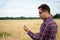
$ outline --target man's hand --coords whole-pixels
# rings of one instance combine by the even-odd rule
[[[23,25],[25,26],[23,27],[26,32],[28,32],[30,30],[26,27],[28,26]]]

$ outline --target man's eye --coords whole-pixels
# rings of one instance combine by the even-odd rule
[[[39,12],[39,14],[42,14],[42,12]]]

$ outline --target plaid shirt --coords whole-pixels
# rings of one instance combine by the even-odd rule
[[[56,40],[57,29],[57,25],[54,20],[50,17],[49,17],[45,19],[44,20],[42,24],[41,23],[40,32],[38,34],[34,34],[34,33],[30,31],[26,33],[34,40]]]

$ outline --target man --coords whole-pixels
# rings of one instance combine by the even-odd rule
[[[28,29],[27,26],[24,25],[24,29],[30,37],[34,40],[56,40],[57,29],[57,25],[55,21],[53,19],[50,13],[50,9],[48,5],[44,4],[42,4],[42,5],[38,7],[39,12],[39,16],[43,19],[43,22],[40,28],[40,32],[37,34],[35,34]]]

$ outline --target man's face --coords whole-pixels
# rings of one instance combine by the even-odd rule
[[[46,11],[43,12],[40,7],[39,11],[39,15],[43,20],[45,18],[46,12]]]

